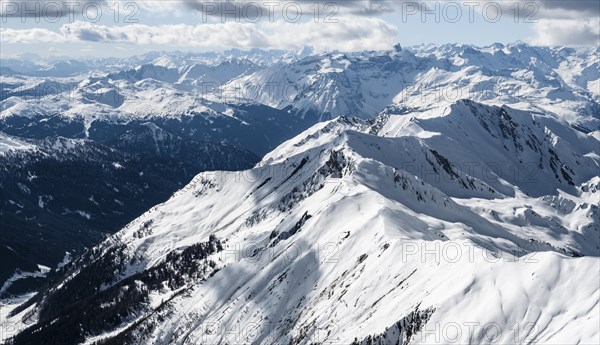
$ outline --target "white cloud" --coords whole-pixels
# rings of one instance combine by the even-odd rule
[[[542,19],[535,23],[534,28],[535,36],[530,39],[529,43],[536,45],[553,46],[561,45],[574,46],[593,45],[600,46],[600,18],[591,18],[587,19]]]
[[[133,47],[137,45],[155,45],[188,48],[199,48],[212,50],[230,48],[255,48],[295,49],[306,45],[321,49],[356,50],[389,48],[397,39],[398,28],[390,23],[400,23],[400,15],[407,0],[259,0],[179,0],[175,1],[148,1],[136,2],[142,11],[150,11],[153,15],[141,14],[135,18],[151,18],[151,22],[143,24],[112,25],[105,22],[92,23],[88,21],[70,21],[54,31],[43,28],[14,29],[2,28],[0,41],[13,44],[32,43],[97,42],[117,44]],[[535,0],[524,3],[517,15],[528,17],[533,9],[536,23],[529,24],[536,34],[527,41],[535,45],[598,45],[600,27],[599,16],[600,0]],[[262,13],[261,20],[255,23],[244,18],[244,6],[257,6],[273,8],[278,13],[272,22],[268,11]],[[300,4],[303,12],[302,20],[296,24],[286,21],[282,13],[284,6],[290,3]],[[161,24],[174,12],[200,24]],[[492,1],[502,5],[504,16],[513,16],[514,2]],[[241,11],[237,15],[221,17],[220,13],[232,8]],[[320,12],[318,18],[313,18],[315,1],[319,4]],[[383,13],[389,14],[396,11],[395,17],[386,17],[387,22],[377,16]],[[106,0],[83,0],[82,4],[93,2],[106,5]],[[433,1],[409,1],[430,7]],[[335,23],[324,22],[332,12]],[[22,13],[11,8],[10,16],[17,16]],[[324,9],[325,4],[337,4],[336,8]],[[483,0],[477,8],[481,9],[485,3],[493,0]],[[208,7],[211,13],[206,13],[207,7],[217,4],[218,8]],[[44,4],[50,0],[39,0]],[[106,11],[106,15],[112,15],[111,11]],[[66,0],[58,0],[61,5]],[[476,23],[472,29],[477,30]],[[441,4],[447,0],[439,0]]]
[[[335,0],[179,0],[177,1],[160,1],[140,2],[140,6],[148,10],[165,11],[187,11],[192,10],[206,13],[206,15],[231,20],[239,19],[241,14],[251,8],[260,7],[264,11],[263,16],[268,17],[268,11],[274,12],[275,17],[281,17],[282,9],[287,5],[300,6],[305,14],[313,13],[317,4],[321,12],[326,5],[340,15],[363,15],[372,16],[407,10],[406,6],[413,8],[434,8],[436,4],[443,6],[449,3],[463,3],[480,10],[489,2],[496,6],[502,8],[507,13],[528,16],[534,12],[537,19],[596,17],[600,14],[600,0],[543,0],[517,1],[485,0],[478,1],[468,0]]]
[[[2,31],[2,41],[8,43],[89,42],[166,46],[214,49],[241,48],[297,49],[306,46],[312,46],[317,49],[335,49],[349,51],[370,49],[375,50],[389,48],[397,39],[397,27],[377,18],[357,17],[348,17],[340,19],[337,23],[328,24],[309,22],[295,24],[283,22],[256,24],[230,22],[209,24],[189,25],[180,24],[151,26],[139,24],[120,26],[107,26],[78,21],[73,23],[63,25],[58,32],[40,28],[28,29],[6,29]]]
[[[3,43],[51,43],[60,43],[67,42],[67,39],[62,34],[46,29],[42,28],[20,29],[3,28],[0,32],[0,41]]]
[[[338,23],[331,23],[327,24],[310,22],[296,25],[285,23],[275,23],[267,25],[269,46],[281,45],[280,49],[296,49],[305,46],[312,46],[319,50],[330,50],[335,49],[345,51],[374,50],[388,49],[396,42],[398,33],[397,27],[379,19],[362,17],[349,17],[341,19]]]

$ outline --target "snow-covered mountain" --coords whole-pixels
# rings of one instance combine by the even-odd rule
[[[599,48],[544,48],[518,44],[482,46],[428,45],[374,52],[252,51],[231,50],[219,53],[154,52],[126,59],[42,59],[32,55],[0,62],[0,208],[1,244],[0,295],[16,294],[46,283],[37,295],[21,306],[2,306],[0,330],[19,325],[15,344],[232,343],[341,343],[345,344],[448,343],[600,343],[599,314],[600,226],[600,71]],[[205,171],[166,202],[155,207],[201,171]],[[82,249],[123,228],[77,258]],[[75,254],[69,264],[65,252]]]
[[[249,100],[243,101],[234,96],[229,100],[214,101],[207,99],[220,85],[219,81],[253,70],[257,65],[240,61],[236,63],[230,61],[216,66],[201,66],[196,64],[182,70],[152,65],[143,65],[136,68],[100,77],[90,76],[83,78],[44,79],[40,80],[27,78],[5,82],[0,104],[0,130],[12,135],[30,138],[44,138],[48,136],[60,136],[105,141],[113,138],[124,129],[148,122],[194,140],[223,143],[245,147],[261,157],[285,140],[289,139],[316,122],[318,114],[303,111],[301,117],[293,107],[278,109]]]
[[[423,110],[433,106],[446,105],[465,98],[496,105],[506,104],[520,109],[553,112],[573,124],[577,124],[590,131],[600,128],[600,84],[600,69],[599,48],[588,48],[584,49],[532,47],[524,44],[496,45],[481,48],[465,45],[421,46],[402,50],[398,47],[390,52],[369,52],[348,54],[328,53],[311,56],[291,63],[275,65],[246,76],[241,76],[229,82],[223,89],[231,93],[236,89],[240,95],[276,107],[292,106],[302,109],[311,109],[329,116],[349,115],[369,118],[383,111],[388,106]]]
[[[420,46],[403,49],[398,45],[391,51],[347,53],[285,52],[252,50],[247,52],[234,50],[221,53],[152,53],[126,59],[84,60],[70,65],[87,65],[76,73],[56,75],[28,73],[31,67],[23,66],[28,61],[2,61],[4,69],[0,80],[2,117],[30,117],[35,114],[47,116],[84,117],[88,123],[95,119],[126,119],[157,116],[176,117],[213,108],[211,104],[253,103],[280,109],[294,108],[294,114],[318,114],[317,120],[341,116],[373,117],[391,107],[398,109],[423,110],[467,98],[488,104],[507,105],[523,110],[554,113],[571,124],[589,132],[600,129],[600,72],[599,48],[534,47],[518,43],[507,45],[496,44],[486,47],[453,44]]]
[[[169,68],[179,68],[183,66],[190,66],[195,64],[216,65],[233,60],[246,60],[261,66],[266,66],[274,63],[287,61],[288,62],[310,55],[312,51],[308,49],[295,52],[272,50],[267,51],[258,49],[252,49],[248,51],[244,51],[237,49],[232,49],[221,52],[161,52],[155,51],[127,58],[95,58],[91,57],[80,59],[59,56],[44,58],[35,54],[24,54],[15,58],[2,59],[2,75],[12,74],[33,77],[51,78],[56,77],[72,77],[89,73],[96,74],[103,74],[132,69],[138,66],[148,64]]]
[[[276,146],[314,124],[316,116],[299,117],[292,109],[276,109],[253,102],[236,102],[232,104],[207,100],[200,89],[213,90],[231,78],[250,73],[267,64],[297,58],[295,53],[253,51],[249,52],[231,51],[220,54],[150,54],[125,60],[113,59],[84,60],[72,65],[82,67],[77,71],[56,75],[46,71],[57,70],[55,62],[8,61],[7,65],[19,70],[8,73],[3,60],[0,100],[0,182],[2,189],[0,220],[3,230],[0,249],[5,259],[0,267],[0,296],[27,291],[43,282],[39,266],[54,268],[61,262],[66,252],[76,255],[117,230],[157,203],[162,202],[199,172],[209,170],[236,170],[248,168]],[[70,144],[54,146],[57,142]],[[104,182],[97,183],[90,176]]]
[[[16,344],[201,344],[275,344],[542,343],[599,343],[600,287],[598,276],[600,249],[599,176],[600,140],[573,128],[556,114],[526,111],[462,101],[398,115],[389,111],[371,120],[342,117],[311,127],[266,155],[253,169],[240,172],[207,172],[197,175],[190,184],[54,274],[52,281],[28,302],[12,310],[7,321],[21,330],[10,342]]]

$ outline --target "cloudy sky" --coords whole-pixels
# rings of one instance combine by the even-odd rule
[[[468,43],[482,46],[497,42],[505,43],[522,41],[538,45],[600,46],[600,0],[469,1],[334,0],[330,1],[302,0],[210,0],[161,0],[157,1],[71,0],[16,1],[0,0],[1,27],[0,32],[1,53],[3,57],[32,53],[43,55],[94,56],[127,56],[154,50],[220,50],[232,48],[295,49],[310,46],[318,50],[338,50],[347,51],[388,49],[398,41],[403,45],[415,45],[425,43]]]

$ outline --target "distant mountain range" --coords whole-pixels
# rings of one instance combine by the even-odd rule
[[[306,112],[317,113],[318,119],[327,119],[342,115],[371,118],[390,106],[420,109],[441,104],[449,104],[464,98],[496,105],[509,105],[519,109],[551,112],[589,132],[599,129],[600,69],[598,58],[599,48],[550,48],[534,47],[519,43],[508,45],[497,44],[481,48],[465,45],[417,46],[402,50],[399,46],[387,52],[335,53],[310,54],[308,50],[294,53],[255,50],[247,52],[233,50],[221,54],[209,53],[151,53],[126,59],[94,59],[78,61],[51,60],[34,63],[26,60],[2,60],[2,66],[12,72],[2,74],[2,117],[23,117],[61,115],[72,119],[85,118],[89,122],[100,119],[166,116],[177,117],[197,113],[217,112],[227,115],[228,104],[262,104],[281,110],[290,107],[300,114]],[[58,75],[52,71],[65,69],[64,64],[73,68]]]

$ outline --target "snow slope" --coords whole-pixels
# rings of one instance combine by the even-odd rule
[[[19,138],[8,135],[0,131],[0,156],[3,156],[9,153],[19,151],[35,150],[35,145],[31,144],[26,141]]]
[[[72,263],[66,265],[51,285],[11,314],[15,321],[34,314],[37,322],[13,339],[14,343],[182,344],[215,343],[363,344],[500,343],[562,344],[599,342],[600,284],[597,273],[600,263],[598,195],[598,142],[569,128],[563,121],[550,116],[462,101],[433,111],[381,117],[368,121],[343,117],[316,125],[278,147],[251,170],[240,172],[208,172],[199,174],[190,184]],[[519,163],[519,158],[541,160],[539,177],[529,185],[491,173],[486,179],[463,167],[465,162],[488,162],[485,158],[498,160],[498,164]],[[568,170],[571,181],[553,173],[553,161]],[[460,128],[484,140],[476,150]],[[429,166],[427,175],[411,169],[416,166]],[[538,143],[526,149],[525,140]]]

